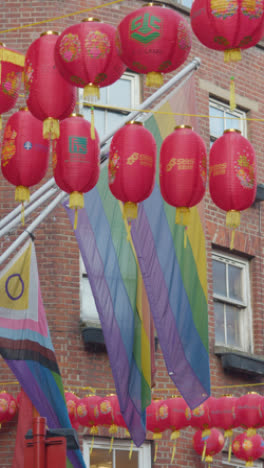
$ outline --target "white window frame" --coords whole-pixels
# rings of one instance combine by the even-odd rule
[[[138,452],[138,468],[151,468],[151,443],[145,442],[139,447],[133,446],[133,451]],[[125,450],[129,453],[131,446],[131,440],[116,440],[115,438],[113,446],[113,468],[115,468],[115,456],[114,454],[115,450]],[[92,439],[83,439],[83,452],[84,460],[86,464],[87,468],[90,468],[90,450],[92,443]],[[103,449],[109,451],[110,445],[110,439],[94,438],[93,450],[98,449]]]
[[[246,112],[240,109],[236,109],[232,111],[230,111],[230,109],[229,105],[224,103],[220,100],[213,98],[209,97],[209,114],[210,122],[212,118],[215,118],[210,116],[210,107],[213,107],[223,112],[224,116],[224,130],[228,129],[227,128],[226,125],[226,121],[225,117],[226,113],[231,114],[235,118],[237,118],[240,122],[240,130],[242,135],[246,138],[247,138],[247,129]],[[213,142],[218,138],[213,135],[212,136],[210,131],[210,142]],[[226,118],[229,119],[229,117]]]
[[[235,300],[218,294],[213,291],[213,301],[235,306],[239,309],[240,317],[240,326],[241,348],[236,347],[237,350],[252,353],[253,351],[252,317],[250,284],[249,261],[243,259],[232,255],[222,253],[217,251],[213,251],[212,256],[212,260],[217,260],[227,265],[227,264],[236,266],[242,269],[242,289],[244,296],[242,301]],[[229,345],[215,342],[215,346],[222,346],[228,348],[232,347]],[[227,286],[228,288],[228,279],[226,275]]]
[[[227,453],[223,453],[222,463],[224,468],[227,466],[228,466],[228,468],[232,467],[233,468],[245,468],[246,464],[246,462],[237,458],[233,456],[232,455],[230,461],[228,461],[228,455]],[[254,461],[254,464],[252,468],[263,468],[263,461]]]

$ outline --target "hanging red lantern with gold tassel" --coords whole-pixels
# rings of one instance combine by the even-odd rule
[[[254,148],[248,140],[242,136],[240,130],[230,129],[224,132],[223,136],[217,139],[213,144],[210,151],[209,184],[209,188],[211,197],[216,206],[227,212],[226,219],[226,225],[232,229],[232,234],[230,248],[232,249],[234,245],[234,231],[240,224],[240,212],[250,207],[253,203],[255,199],[257,182],[256,181],[256,161]]]
[[[262,39],[264,32],[264,0],[194,0],[190,14],[192,30],[202,44],[211,49],[220,51],[224,51],[224,58],[225,62],[241,60],[241,49],[247,49],[256,45]],[[230,107],[232,111],[235,107],[234,77],[231,77],[230,90]]]
[[[72,392],[65,392],[65,398],[68,412],[69,418],[71,422],[73,428],[78,429],[79,424],[78,420],[77,411],[77,407],[80,400],[80,398]]]
[[[1,424],[11,421],[15,415],[17,411],[17,403],[13,396],[5,391],[1,391],[0,394],[0,427],[1,429]]]
[[[187,404],[183,398],[179,396],[175,396],[165,401],[168,407],[169,417],[169,427],[171,430],[171,435],[170,439],[175,442],[180,436],[180,430],[185,428],[189,426],[191,417],[191,412]],[[174,443],[171,460],[172,465],[174,458],[176,449],[176,445]]]
[[[193,446],[195,450],[198,454],[202,456],[202,461],[204,461],[210,465],[213,460],[213,456],[220,452],[223,449],[225,440],[223,435],[217,428],[211,428],[205,436],[202,430],[196,431],[193,437]]]
[[[264,441],[259,434],[252,435],[250,436],[246,433],[242,433],[235,437],[232,444],[232,448],[233,452],[236,457],[245,461],[245,467],[251,467],[254,465],[254,461],[261,457],[264,452]]]
[[[4,43],[0,43],[0,129],[2,128],[2,124],[1,115],[7,112],[12,109],[15,105],[17,101],[21,84],[22,72],[23,72],[25,59],[24,55],[16,51],[7,48]]]
[[[146,410],[146,424],[147,430],[152,432],[154,441],[160,440],[162,437],[162,433],[170,427],[169,418],[169,411],[167,401],[162,399],[154,399],[151,403]],[[158,445],[155,442],[155,449],[154,460],[156,462]]]
[[[247,429],[247,435],[252,435],[256,434],[256,428],[263,426],[263,417],[262,410],[263,400],[263,396],[262,396],[255,392],[250,392],[238,398],[236,404],[236,419],[239,426]]]
[[[233,429],[239,426],[237,421],[236,414],[236,410],[237,398],[231,395],[224,395],[223,397],[217,398],[210,397],[207,401],[208,402],[209,412],[210,417],[212,426],[224,430],[224,437],[229,439],[229,443],[228,458],[230,462],[231,456]]]
[[[115,41],[116,29],[112,25],[104,23],[97,19],[92,17],[83,20],[81,23],[73,25],[65,29],[58,39],[55,50],[55,57],[56,63],[63,77],[70,83],[84,89],[84,97],[88,97],[91,100],[99,98],[100,91],[100,87],[108,86],[118,80],[124,72],[126,67],[119,57],[115,47]]]
[[[119,54],[121,58],[131,70],[142,74],[146,74],[146,85],[157,87],[163,85],[163,73],[168,73],[175,70],[184,63],[188,56],[191,49],[191,32],[188,24],[184,17],[172,9],[151,2],[129,14],[119,23],[116,43]]]
[[[83,193],[87,192],[95,186],[99,177],[99,156],[100,152],[99,143],[99,138],[96,130],[79,114],[71,114],[69,117],[61,122],[60,138],[53,141],[53,170],[56,183],[62,190],[70,194],[69,207],[75,210],[74,230],[77,226],[77,210],[84,207],[84,200]]]
[[[34,116],[43,122],[43,134],[44,138],[51,139],[58,138],[60,129],[59,122],[67,117],[73,112],[76,102],[77,93],[75,87],[67,82],[61,75],[57,69],[55,62],[54,53],[55,47],[58,37],[58,33],[51,31],[47,31],[31,44],[26,54],[24,76],[26,100],[28,108]]]
[[[43,139],[42,132],[42,123],[31,114],[27,108],[21,108],[18,112],[14,113],[9,119],[5,128],[2,145],[1,160],[1,167],[3,176],[12,184],[16,186],[15,197],[16,201],[22,202],[22,210],[24,201],[29,201],[30,195],[29,188],[39,183],[45,175],[48,168],[49,146],[47,140]],[[24,223],[23,210],[22,212],[22,222]]]
[[[114,197],[124,203],[124,214],[127,219],[133,219],[137,217],[137,204],[149,197],[154,187],[156,162],[156,145],[155,140],[150,131],[144,128],[141,122],[130,121],[123,127],[116,132],[111,142],[109,157],[108,176],[109,187]]]
[[[176,208],[176,214],[175,223],[189,226],[190,208],[198,204],[202,199],[205,193],[207,173],[206,148],[205,144],[201,137],[187,125],[176,126],[174,131],[164,139],[160,152],[160,188],[162,196],[166,202]]]

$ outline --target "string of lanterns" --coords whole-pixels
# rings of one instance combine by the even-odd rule
[[[8,120],[4,133],[1,157],[2,174],[16,189],[15,199],[22,202],[29,201],[29,188],[39,183],[46,174],[48,148],[45,139],[52,150],[53,170],[57,185],[63,190],[70,194],[70,207],[75,210],[74,229],[77,225],[77,210],[83,207],[83,194],[95,186],[99,177],[99,139],[94,124],[93,111],[90,124],[74,112],[78,88],[84,88],[84,93],[91,101],[99,97],[100,88],[115,82],[128,66],[134,71],[147,75],[146,84],[150,86],[160,86],[163,75],[176,69],[187,59],[191,48],[191,30],[183,17],[175,11],[151,2],[126,16],[116,28],[95,18],[88,18],[79,23],[65,29],[60,35],[52,30],[44,33],[30,45],[25,55],[24,82],[27,108],[22,109]],[[209,190],[213,201],[218,207],[227,212],[227,226],[233,230],[230,247],[234,246],[234,229],[239,226],[241,212],[253,204],[256,192],[256,165],[254,149],[246,139],[236,132],[230,130],[212,144],[209,157]],[[206,145],[199,135],[186,126],[180,126],[163,141],[160,154],[160,185],[162,195],[165,201],[176,208],[176,222],[188,226],[189,208],[199,203],[205,194],[207,178]],[[136,217],[138,203],[150,196],[154,186],[156,163],[156,145],[150,132],[136,122],[131,122],[114,135],[110,150],[108,177],[110,191],[119,200],[125,203],[125,215],[129,222]],[[11,109],[16,103],[21,81],[23,56],[0,45],[1,68],[0,73],[0,112],[4,113]],[[248,8],[240,5],[225,16],[223,4],[220,11],[210,10],[223,29],[223,38],[227,34],[226,19],[238,22],[241,15],[240,42],[222,46],[218,40],[217,50],[249,47],[255,44],[264,16],[260,16],[264,0],[259,0],[250,6],[250,19],[256,19],[254,41],[243,41],[248,25]],[[198,37],[196,17],[200,11],[197,5],[207,4],[208,0],[195,0],[191,13],[192,28]],[[237,55],[229,52],[227,57],[232,58]],[[204,26],[203,34],[210,30]],[[43,128],[41,136],[39,122]],[[204,35],[200,42],[205,43]]]
[[[221,451],[225,444],[225,439],[229,439],[229,460],[232,452],[237,457],[245,461],[247,466],[252,466],[254,461],[264,453],[264,441],[256,429],[264,427],[264,397],[254,392],[250,392],[240,397],[235,397],[231,395],[227,395],[217,398],[211,397],[192,411],[182,397],[174,397],[167,399],[160,399],[152,400],[146,411],[147,415],[146,424],[147,430],[153,433],[152,438],[156,441],[162,438],[162,433],[167,430],[171,431],[170,439],[174,442],[171,463],[174,459],[176,450],[176,441],[180,436],[182,430],[188,427],[194,427],[195,431],[192,441],[193,447],[197,453],[201,455],[201,459],[209,464],[213,461],[213,456]],[[99,426],[108,428],[112,447],[114,435],[118,432],[118,427],[125,428],[129,437],[125,423],[121,414],[117,396],[113,395],[102,397],[92,394],[80,399],[74,392],[66,392],[65,394],[69,417],[73,427],[77,429],[79,425],[90,429],[90,434],[94,436],[99,434]],[[238,435],[232,440],[234,428],[241,428],[246,431]],[[158,447],[156,443],[155,450],[156,457]]]

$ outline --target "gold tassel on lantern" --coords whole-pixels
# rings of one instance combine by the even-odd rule
[[[184,248],[186,248],[187,244],[187,228],[190,223],[190,214],[191,216],[190,208],[186,207],[177,207],[176,209],[175,224],[179,224],[185,226],[184,235]]]
[[[235,230],[240,224],[240,212],[235,210],[231,210],[227,212],[226,217],[226,226],[232,229],[231,240],[230,247],[231,251],[234,247],[235,231]]]
[[[176,451],[176,441],[180,436],[180,431],[178,430],[174,430],[176,431],[173,431],[171,435],[170,440],[175,441],[174,446],[173,444],[173,449],[171,459],[171,464],[173,463]]]
[[[206,441],[209,436],[210,436],[211,432],[211,430],[209,429],[205,429],[204,431],[203,429],[202,435],[202,439],[205,439],[202,455],[201,460],[204,461],[205,459],[206,453],[207,443]]]
[[[157,456],[158,445],[156,441],[161,439],[162,438],[162,434],[160,433],[154,433],[153,435],[153,439],[155,442],[155,449],[154,458],[154,462],[156,462]]]
[[[69,200],[69,206],[71,209],[75,209],[74,226],[74,230],[78,229],[77,228],[78,216],[78,209],[80,209],[84,208],[84,200],[83,193],[77,191],[73,191],[70,195]]]
[[[235,93],[235,83],[233,75],[230,80],[230,109],[231,111],[235,110],[236,106]]]
[[[127,202],[124,204],[124,208],[123,215],[126,219],[136,219],[137,217],[137,204],[132,202]]]
[[[15,194],[15,201],[18,201],[22,203],[21,212],[21,220],[23,226],[24,224],[24,203],[25,201],[29,201],[30,197],[30,192],[28,188],[29,187],[27,187],[20,185],[16,187]]]
[[[59,138],[60,136],[60,128],[59,121],[50,117],[49,117],[43,121],[43,138],[45,139],[49,139],[53,140]]]
[[[224,62],[236,62],[241,60],[242,58],[241,54],[241,50],[239,48],[236,48],[232,49],[228,49],[224,51]]]
[[[99,431],[97,426],[92,426],[90,431],[90,435],[94,436],[92,437],[92,441],[90,449],[90,455],[92,454],[94,443],[94,439],[95,435],[98,435]]]
[[[133,451],[134,444],[133,441],[131,441],[129,455],[129,460],[131,460]]]
[[[109,429],[109,434],[112,435],[111,439],[110,450],[109,448],[109,453],[111,453],[113,448],[114,436],[117,432],[118,430],[118,426],[116,424],[112,424]]]
[[[231,429],[227,429],[229,430],[225,430],[224,435],[224,437],[228,439],[229,440],[228,455],[228,460],[230,463],[232,451],[232,440],[233,430]]]
[[[205,462],[208,463],[208,468],[210,468],[210,466],[213,460],[212,456],[209,456],[209,455],[205,457]]]
[[[151,72],[147,73],[146,78],[146,86],[150,87],[154,87],[157,88],[163,85],[163,77],[161,73],[152,71],[154,72]]]
[[[100,99],[100,91],[99,86],[92,83],[90,83],[84,87],[84,91],[83,96],[90,102],[94,102]]]

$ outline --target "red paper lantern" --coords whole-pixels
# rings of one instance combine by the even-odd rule
[[[112,193],[117,199],[125,203],[124,210],[125,216],[129,218],[137,218],[137,204],[149,197],[154,187],[156,162],[156,145],[155,140],[150,131],[144,128],[140,122],[131,121],[126,125],[116,132],[111,142],[109,157],[108,176],[109,186]]]
[[[210,152],[209,187],[210,193],[213,201],[218,207],[227,212],[226,222],[227,226],[233,229],[237,228],[240,223],[240,211],[245,210],[251,206],[255,199],[256,193],[256,162],[254,149],[248,140],[242,136],[240,131],[232,129],[224,131],[223,136],[217,139],[212,146]],[[233,230],[230,248],[233,248],[234,238],[234,232]]]
[[[224,395],[223,397],[217,398],[210,397],[207,402],[209,409],[209,413],[212,427],[219,428],[225,430],[225,436],[232,436],[232,429],[238,427],[238,424],[236,418],[236,408],[237,398],[230,395]]]
[[[97,405],[101,398],[95,395],[89,395],[79,400],[76,408],[77,414],[77,420],[80,425],[91,428],[90,434],[94,435],[98,434],[98,426],[99,424],[97,410]]]
[[[261,436],[257,434],[250,436],[245,433],[240,434],[233,440],[232,447],[233,452],[236,457],[245,461],[247,467],[253,466],[253,462],[262,456],[264,452],[264,441]]]
[[[30,113],[27,108],[22,108],[10,117],[6,125],[3,138],[1,158],[1,165],[3,176],[12,184],[16,186],[15,199],[21,202],[28,201],[30,196],[29,187],[38,184],[45,175],[48,168],[48,152],[49,150],[48,143],[42,136],[42,123]]]
[[[58,37],[58,33],[51,31],[44,33],[36,40],[31,44],[26,54],[25,63],[25,92],[27,96],[27,104],[29,109],[34,116],[43,122],[43,137],[53,139],[59,136],[59,121],[64,119],[70,115],[73,111],[76,103],[77,92],[75,87],[67,82],[58,71],[55,62],[54,53],[55,47]]]
[[[241,53],[240,49],[246,49],[255,45],[260,41],[264,33],[264,0],[251,0],[247,1],[233,0],[224,0],[220,2],[216,0],[194,0],[190,13],[192,30],[202,44],[211,49],[225,51],[225,61],[234,60],[232,61],[241,60]]]
[[[21,84],[21,80],[22,74],[24,67],[24,63],[25,59],[23,55],[15,51],[8,48],[2,43],[0,43],[0,115],[7,112],[14,107],[17,101]],[[0,116],[0,129],[2,128],[2,124],[1,115]]]
[[[119,57],[115,47],[115,40],[116,30],[111,24],[106,24],[95,18],[88,18],[77,24],[71,26],[64,30],[57,42],[55,52],[55,57],[56,63],[63,77],[69,82],[74,84],[78,87],[84,88],[84,96],[93,96],[99,98],[99,88],[107,86],[118,80],[124,72],[126,67]]]
[[[68,412],[69,418],[71,422],[73,428],[78,429],[79,423],[78,424],[77,407],[80,400],[74,393],[70,392],[65,392],[65,398]]]
[[[169,417],[169,428],[172,430],[170,439],[176,441],[179,436],[180,438],[180,430],[185,428],[189,426],[190,422],[191,415],[191,411],[187,404],[183,398],[179,396],[175,396],[165,401],[168,407]],[[176,447],[174,443],[171,460],[171,465],[174,459]]]
[[[189,221],[190,208],[198,204],[204,196],[206,187],[207,168],[206,157],[206,148],[205,144],[201,138],[190,126],[181,125],[174,128],[174,132],[167,136],[162,144],[160,152],[160,187],[162,196],[167,203],[177,208],[176,213],[176,223],[181,223],[187,226]]]
[[[208,430],[207,434],[204,435],[203,431],[200,430],[195,433],[193,437],[193,446],[195,450],[198,454],[202,456],[202,460],[204,460],[208,463],[211,463],[213,460],[213,456],[220,452],[224,446],[224,436],[217,428],[213,428]]]
[[[163,82],[162,73],[167,73],[174,70],[184,63],[188,56],[191,48],[191,32],[187,21],[178,13],[171,9],[150,3],[130,13],[121,21],[118,27],[117,42],[117,47],[121,58],[131,70],[140,73],[147,74],[146,86],[160,86]]]
[[[114,422],[114,413],[111,400],[112,399],[107,396],[105,397],[101,397],[99,401],[98,401],[95,409],[95,413],[97,418],[98,424],[102,426],[106,426],[110,427]]]
[[[16,401],[12,395],[4,391],[3,391],[1,392],[0,393],[0,428],[2,423],[8,422],[12,420],[17,411],[17,405]]]
[[[262,413],[263,397],[255,392],[251,392],[238,398],[236,404],[236,418],[238,426],[242,427],[247,429],[247,434],[251,435],[256,433],[256,428],[261,427],[263,423],[263,415]]]
[[[160,439],[162,436],[162,432],[163,432],[170,427],[169,418],[169,411],[168,406],[166,400],[152,400],[151,404],[147,407],[146,411],[147,421],[147,430],[153,432],[153,439]]]
[[[61,122],[60,134],[60,138],[54,141],[53,148],[53,168],[55,180],[58,186],[63,190],[70,194],[69,207],[75,210],[75,215],[74,230],[77,226],[77,210],[84,207],[84,202],[83,193],[92,189],[97,183],[99,176],[99,156],[100,152],[98,135],[95,129],[95,136],[91,135],[91,124],[87,121],[79,114],[73,114]]]
[[[197,407],[191,411],[191,416],[190,425],[191,427],[205,431],[209,428],[212,427],[211,422],[209,411],[209,407],[208,406],[207,401],[205,401]]]

